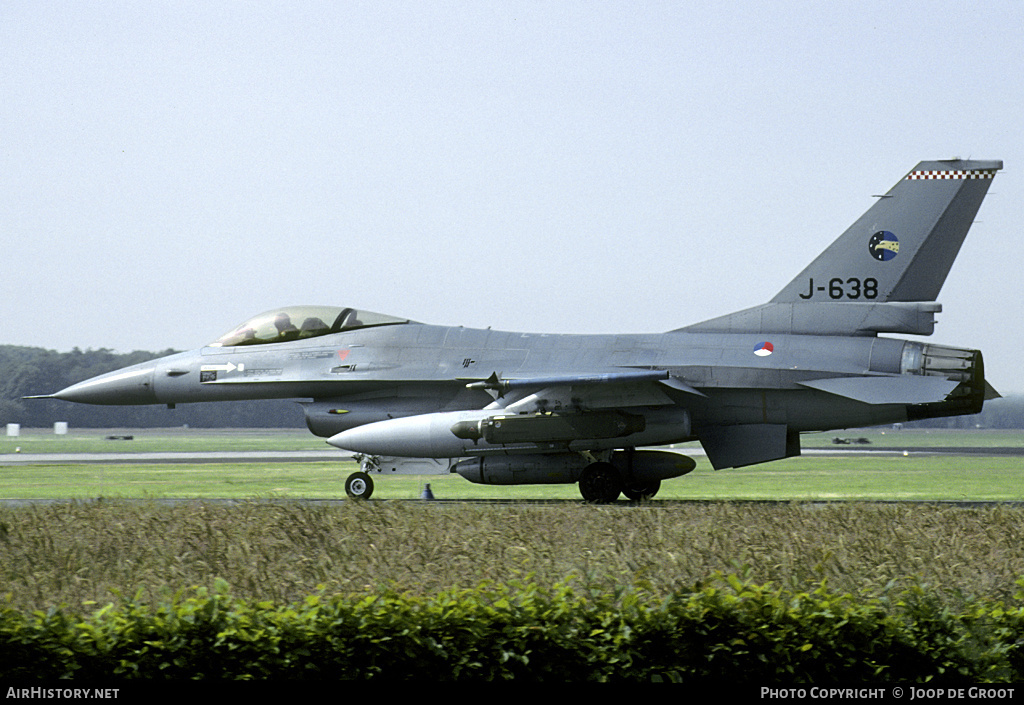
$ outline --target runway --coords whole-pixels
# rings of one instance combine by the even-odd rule
[[[93,464],[174,464],[178,463],[201,464],[232,463],[263,463],[334,462],[349,460],[353,454],[335,449],[325,450],[278,451],[214,451],[192,452],[124,452],[70,453],[12,453],[0,454],[0,466],[21,465],[70,465]]]
[[[273,463],[340,462],[350,460],[353,454],[335,449],[319,450],[271,451],[145,452],[49,453],[0,453],[0,466],[25,465],[141,464],[164,464]],[[1024,457],[1024,447],[1014,446],[989,447],[971,446],[951,446],[888,448],[860,446],[853,448],[848,447],[803,449],[802,455],[816,457],[849,457],[859,455],[890,456],[925,456],[930,455],[986,457]],[[705,457],[703,449],[698,447],[674,449],[681,453],[694,457]]]

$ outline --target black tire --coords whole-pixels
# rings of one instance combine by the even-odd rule
[[[373,492],[374,487],[373,482],[369,475],[360,471],[352,474],[346,479],[345,486],[345,491],[350,498],[364,500],[370,498]]]
[[[659,479],[645,485],[636,485],[624,487],[623,492],[628,499],[635,501],[639,501],[648,500],[654,497],[660,489],[661,483]]]
[[[617,469],[609,463],[597,462],[585,467],[579,481],[579,489],[585,501],[589,503],[610,503],[617,500],[622,490],[622,484]]]

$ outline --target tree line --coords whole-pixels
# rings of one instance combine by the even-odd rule
[[[292,401],[281,400],[180,404],[174,410],[162,406],[100,406],[70,403],[57,400],[24,400],[25,396],[52,393],[94,376],[178,352],[170,349],[160,352],[138,351],[122,354],[104,348],[84,351],[77,348],[65,353],[40,348],[0,345],[0,424],[17,423],[27,428],[51,427],[56,421],[66,421],[73,427],[96,428],[135,428],[188,426],[203,428],[288,428],[305,426],[301,408]],[[1024,429],[1024,394],[986,402],[983,412],[977,415],[934,419],[905,424],[905,427]]]

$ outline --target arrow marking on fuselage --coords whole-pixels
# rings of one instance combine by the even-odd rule
[[[244,364],[235,365],[231,362],[226,364],[204,365],[200,368],[202,372],[215,371],[220,371],[231,372],[235,370],[244,371]]]

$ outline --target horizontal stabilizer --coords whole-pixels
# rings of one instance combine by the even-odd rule
[[[874,376],[870,377],[848,377],[824,379],[798,383],[804,386],[869,404],[920,404],[944,401],[959,383],[939,376],[903,376],[895,377]]]

